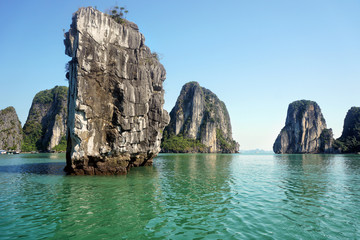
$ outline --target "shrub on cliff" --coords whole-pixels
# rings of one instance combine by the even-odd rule
[[[224,135],[220,129],[216,129],[216,133],[217,143],[220,147],[224,153],[230,153],[234,151],[236,151],[237,145],[236,141],[230,139],[226,139],[224,136]]]
[[[108,13],[112,19],[114,19],[117,23],[121,24],[125,23],[126,16],[128,12],[128,10],[124,7],[115,6],[108,10]]]
[[[66,136],[63,136],[61,139],[59,144],[52,149],[53,150],[57,152],[65,152],[67,147],[67,143]]]
[[[161,148],[163,152],[183,153],[200,152],[206,152],[207,148],[207,147],[198,140],[185,138],[180,134],[178,135],[174,135],[170,137],[165,136],[161,145]],[[163,134],[166,135],[168,134]]]

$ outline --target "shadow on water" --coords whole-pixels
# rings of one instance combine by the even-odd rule
[[[288,169],[291,170],[299,167],[303,168],[308,165],[317,165],[323,167],[321,168],[327,167],[332,163],[330,162],[334,159],[334,155],[316,154],[285,154],[281,155],[274,155],[275,160],[279,163],[279,164],[288,166]]]
[[[54,162],[52,163],[29,163],[14,165],[10,165],[0,166],[0,172],[3,173],[16,173],[25,174],[23,173],[32,174],[36,174],[57,175],[64,175],[66,174],[63,170],[65,166],[65,163],[61,162]]]
[[[305,229],[305,233],[311,236],[322,236],[324,233],[323,225],[326,225],[322,217],[331,215],[331,209],[328,209],[324,206],[331,205],[329,195],[333,192],[334,171],[338,166],[337,160],[335,155],[316,154],[291,154],[287,155],[275,155],[276,162],[283,167],[281,179],[283,192],[285,196],[282,207],[282,213],[299,229]]]
[[[275,155],[275,158],[279,164],[285,167],[283,172],[282,179],[285,194],[290,201],[301,199],[309,199],[316,200],[321,198],[326,191],[327,187],[330,183],[328,179],[328,172],[330,171],[334,157],[333,155],[309,154],[293,154],[289,155]],[[300,203],[304,205],[304,202]]]
[[[347,172],[356,174],[360,174],[360,155],[356,154],[349,154],[347,155],[343,155],[344,162],[346,169]]]
[[[70,176],[62,179],[62,184],[58,189],[58,193],[61,197],[54,206],[57,212],[58,219],[54,222],[55,227],[53,239],[83,239],[90,238],[94,236],[99,239],[118,239],[120,235],[123,239],[148,239],[146,235],[148,231],[152,232],[153,230],[147,227],[149,220],[154,219],[161,215],[164,211],[158,199],[161,194],[158,172],[152,167],[133,168],[128,175],[114,176]]]

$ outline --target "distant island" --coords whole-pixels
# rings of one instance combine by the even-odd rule
[[[273,151],[269,151],[261,149],[254,149],[252,150],[241,150],[240,153],[245,154],[274,154],[274,152]]]
[[[39,152],[66,151],[66,128],[67,106],[67,102],[68,88],[63,86],[55,86],[53,89],[41,91],[35,95],[29,113],[27,120],[23,128],[23,133],[24,137],[22,147],[22,151],[26,152],[30,152],[34,151]]]
[[[19,152],[57,152],[66,151],[66,130],[67,100],[67,96],[68,88],[63,86],[57,86],[52,89],[41,91],[35,95],[26,122],[22,128],[16,112],[12,106],[0,111],[0,149],[10,152],[12,151]]]
[[[163,152],[178,153],[234,153],[239,151],[239,145],[232,137],[232,129],[229,114],[225,105],[214,93],[207,89],[202,87],[196,82],[189,82],[183,86],[179,96],[174,107],[170,113],[170,124],[165,128],[161,147]]]
[[[320,108],[316,102],[308,100],[299,100],[289,104],[285,125],[278,136],[273,146],[273,151],[278,154],[288,154],[297,153],[301,154],[308,153],[356,153],[360,152],[360,107],[352,107],[348,112],[345,118],[343,132],[340,138],[335,140],[333,137],[332,128],[328,129]]]

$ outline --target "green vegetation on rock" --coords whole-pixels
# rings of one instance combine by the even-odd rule
[[[39,122],[31,121],[27,121],[23,129],[24,137],[21,149],[22,149],[23,152],[27,152],[36,151],[40,149],[41,148],[41,144],[40,140],[43,133],[41,124]]]
[[[45,91],[42,91],[36,94],[34,98],[33,102],[41,104],[47,104],[52,103],[53,99],[53,96],[52,92],[48,90],[43,90]]]
[[[165,129],[163,139],[162,152],[179,152],[177,141],[181,143],[182,148],[180,152],[189,152],[188,148],[192,144],[196,146],[190,152],[212,152],[231,153],[238,152],[239,146],[232,138],[230,117],[225,105],[214,93],[207,89],[200,86],[199,83],[193,81],[188,83],[183,86],[179,96],[174,107],[170,113],[170,123]],[[196,142],[203,145],[196,145]],[[176,134],[180,138],[175,138]],[[177,148],[172,150],[172,147]]]
[[[185,138],[180,134],[178,135],[174,135],[170,137],[165,139],[162,143],[161,148],[164,152],[181,153],[203,152],[206,152],[207,148],[207,147],[198,140]]]
[[[232,140],[229,140],[225,138],[223,133],[220,129],[216,129],[216,135],[217,143],[220,147],[224,153],[229,153],[234,152],[237,146],[237,145],[236,141]]]
[[[333,145],[335,149],[339,149],[344,153],[356,153],[360,152],[360,107],[352,107],[347,113],[347,114],[344,121],[344,125],[343,132],[341,136],[341,137],[336,140],[335,141]]]
[[[128,13],[128,11],[125,7],[113,6],[108,12],[109,16],[117,22],[117,23],[122,24],[126,22],[125,18]]]
[[[57,152],[62,152],[66,151],[67,145],[66,135],[65,137],[64,135],[61,139],[59,144],[52,149],[53,150]]]
[[[326,129],[323,129],[320,135],[320,151],[326,153],[327,153],[332,146],[333,142],[333,133],[331,127],[330,129],[324,128]]]
[[[14,107],[10,106],[11,107],[8,107],[0,111],[0,113],[1,115],[6,114],[13,112],[15,112],[15,111]]]
[[[66,118],[67,94],[68,88],[64,86],[55,86],[53,89],[41,91],[35,95],[32,104],[29,114],[28,118],[23,128],[23,132],[24,140],[21,147],[22,151],[26,152],[35,151],[47,151],[51,150],[49,145],[55,123],[56,121],[57,123],[56,127],[62,125],[61,121]],[[64,130],[64,127],[60,128]]]

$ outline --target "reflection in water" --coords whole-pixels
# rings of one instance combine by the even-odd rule
[[[205,154],[172,154],[168,155],[163,155],[155,162],[155,166],[160,173],[159,182],[162,191],[157,195],[158,199],[161,204],[162,214],[148,222],[147,228],[151,232],[147,236],[151,238],[163,236],[163,231],[170,232],[173,236],[180,235],[185,239],[192,239],[199,234],[203,232],[207,232],[207,237],[220,237],[219,232],[214,230],[222,227],[218,224],[215,228],[213,219],[218,219],[223,217],[229,212],[228,205],[231,201],[227,196],[230,188],[227,183],[230,171],[229,166],[232,160],[233,155]],[[223,231],[226,231],[225,226],[223,226]]]
[[[360,165],[360,155],[268,155],[162,154],[155,159],[153,167],[133,168],[127,176],[64,176],[61,164],[65,165],[65,159],[59,155],[51,155],[47,158],[42,158],[36,155],[10,156],[0,157],[0,226],[1,238],[8,239],[85,239],[89,238],[106,239],[296,239],[357,239],[360,235]]]
[[[18,165],[12,165],[0,166],[0,172],[7,173],[11,173],[30,174],[36,174],[57,175],[65,175],[65,173],[63,170],[65,166],[65,164],[56,162],[57,163],[29,163]]]
[[[360,173],[360,155],[358,154],[349,154],[345,155],[342,155],[343,160],[344,158],[344,163],[347,171],[350,173],[357,174],[359,175]]]
[[[284,166],[281,171],[282,183],[280,187],[284,189],[284,193],[286,197],[283,201],[282,210],[285,214],[284,215],[295,223],[299,229],[303,229],[308,232],[313,233],[317,233],[321,236],[325,237],[323,230],[326,227],[330,228],[326,234],[330,236],[335,233],[343,237],[345,233],[334,231],[336,224],[328,226],[328,222],[330,218],[337,219],[341,221],[345,218],[353,218],[354,202],[353,200],[350,205],[345,207],[343,201],[347,197],[347,193],[344,192],[344,188],[347,184],[343,181],[344,173],[344,162],[341,155],[303,154],[305,155],[276,155],[275,159],[280,166]],[[336,206],[343,209],[340,211],[334,211],[334,207],[326,207],[329,206]],[[357,226],[353,226],[354,233],[356,233]],[[353,232],[349,234],[353,237]]]
[[[125,176],[118,176],[110,177],[98,176],[66,177],[62,185],[61,196],[62,194],[61,204],[58,210],[62,211],[59,215],[59,224],[57,224],[54,238],[58,239],[79,238],[91,237],[95,231],[97,239],[116,239],[120,237],[128,239],[133,239],[139,236],[145,236],[146,230],[147,219],[152,219],[162,212],[155,198],[159,188],[157,173],[152,167],[144,167],[145,172],[138,173],[137,169],[132,169],[132,174]]]
[[[316,154],[318,155],[301,154],[296,155],[275,155],[275,158],[279,164],[285,165],[285,170],[282,174],[284,186],[285,193],[288,199],[292,204],[294,199],[310,198],[314,201],[316,201],[326,192],[326,188],[328,184],[327,174],[331,165],[332,155],[324,155]]]

